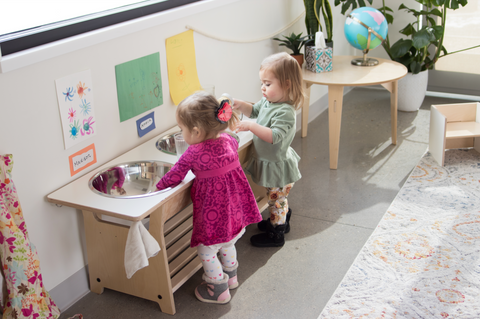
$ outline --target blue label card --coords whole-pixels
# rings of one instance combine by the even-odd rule
[[[147,133],[156,128],[155,125],[154,116],[154,112],[153,112],[148,115],[144,117],[143,117],[136,121],[137,125],[137,128],[139,137],[143,136]]]

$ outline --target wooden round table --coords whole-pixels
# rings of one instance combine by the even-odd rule
[[[303,82],[306,98],[302,110],[302,137],[307,137],[308,122],[308,118],[311,84],[328,85],[329,136],[330,169],[337,169],[339,149],[341,121],[343,97],[343,90],[345,86],[367,86],[380,84],[388,90],[391,94],[391,108],[392,144],[396,144],[397,136],[397,114],[398,80],[405,76],[408,71],[405,66],[397,62],[385,59],[376,58],[380,63],[375,66],[356,66],[350,62],[359,56],[333,56],[333,71],[320,73],[316,73],[303,69]]]

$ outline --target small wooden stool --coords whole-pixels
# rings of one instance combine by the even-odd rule
[[[432,104],[430,118],[429,145],[429,151],[438,163],[444,166],[445,152],[446,149],[473,148],[480,153],[480,103],[476,102],[471,103],[433,105]]]

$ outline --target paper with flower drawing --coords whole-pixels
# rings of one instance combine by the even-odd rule
[[[163,98],[161,77],[160,68],[160,56],[158,52],[153,54],[123,63],[115,66],[118,103],[120,117],[120,121],[122,122],[163,104]]]
[[[55,81],[56,85],[58,103],[63,132],[65,150],[95,135],[96,133],[96,120],[94,112],[93,87],[90,69],[79,73],[73,74]]]
[[[178,105],[184,98],[201,89],[200,83],[198,77],[196,65],[195,51],[193,37],[193,31],[189,30],[178,35],[171,37],[166,40],[166,48],[168,73],[170,92],[171,97],[175,105]]]

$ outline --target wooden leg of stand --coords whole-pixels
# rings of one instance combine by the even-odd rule
[[[310,101],[311,83],[306,83],[304,80],[302,83],[305,93],[305,99],[302,108],[302,126],[301,128],[302,132],[301,134],[302,138],[307,136],[308,128],[308,121],[309,109]]]
[[[330,164],[330,169],[337,169],[338,164],[339,148],[340,139],[341,123],[342,110],[343,98],[343,86],[329,86],[328,90],[329,110],[328,108],[329,124],[329,142]]]

